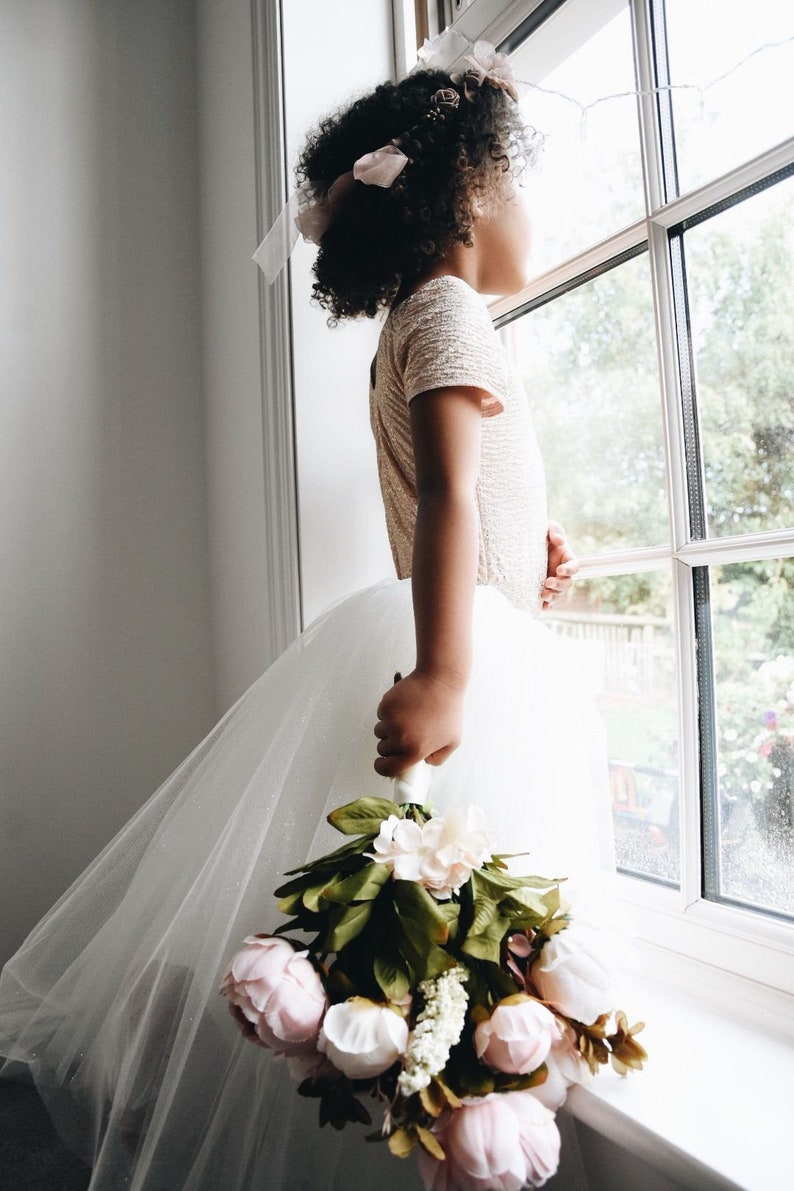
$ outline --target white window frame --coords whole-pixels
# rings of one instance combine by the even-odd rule
[[[581,578],[672,569],[678,663],[681,847],[680,888],[674,889],[619,873],[620,896],[628,905],[643,948],[646,970],[682,980],[693,995],[757,1022],[761,1013],[767,1024],[790,1037],[794,1032],[794,924],[755,911],[708,901],[701,894],[701,828],[697,672],[693,568],[774,557],[794,557],[794,529],[702,541],[691,540],[684,441],[684,414],[677,356],[673,286],[668,231],[686,219],[794,162],[794,137],[670,203],[665,203],[660,136],[653,95],[642,95],[638,101],[646,216],[538,277],[521,293],[491,305],[494,320],[646,242],[650,261],[661,388],[671,540],[670,548],[637,549],[582,560]],[[532,13],[540,14],[546,0],[446,0],[448,13],[459,9],[451,27],[471,42],[482,36],[498,46]],[[638,90],[649,91],[653,85],[651,0],[628,0],[631,13]],[[394,39],[399,74],[415,65],[411,53],[414,0],[395,0],[400,36]],[[431,33],[439,31],[436,0],[427,0]]]

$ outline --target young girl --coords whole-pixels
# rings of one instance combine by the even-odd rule
[[[335,846],[326,811],[363,793],[387,794],[386,782],[426,760],[431,767],[433,805],[478,802],[486,811],[497,850],[526,853],[522,871],[600,880],[612,863],[603,743],[575,658],[537,619],[541,608],[568,586],[575,566],[562,534],[548,529],[543,471],[525,397],[491,325],[483,295],[514,293],[524,285],[530,234],[527,211],[515,180],[534,151],[503,62],[489,53],[460,76],[422,70],[396,85],[387,84],[323,123],[301,156],[302,230],[319,243],[314,294],[335,319],[388,312],[371,374],[370,409],[387,524],[398,577],[356,594],[324,613],[247,691],[39,924],[3,972],[0,984],[0,1055],[7,1056],[6,1075],[29,1069],[64,1138],[93,1166],[92,1191],[236,1191],[419,1187],[417,1170],[351,1134],[317,1129],[315,1104],[296,1095],[287,1066],[238,1037],[217,987],[225,965],[246,934],[274,929],[280,922],[272,892],[284,870]]]

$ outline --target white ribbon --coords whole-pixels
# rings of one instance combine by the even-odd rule
[[[296,222],[301,208],[301,191],[308,185],[304,183],[302,187],[292,192],[275,221],[251,258],[262,270],[268,283],[272,284],[289,257],[297,240],[299,232]]]
[[[364,155],[355,162],[353,169],[353,175],[355,179],[367,185],[374,185],[384,188],[389,188],[405,167],[408,162],[408,158],[402,150],[392,142],[374,151]]]
[[[351,189],[355,179],[367,185],[389,188],[408,162],[407,156],[393,142],[357,159],[352,169],[339,176],[325,192],[322,182],[306,181],[292,192],[272,226],[251,258],[262,270],[268,283],[272,284],[293,251],[299,233],[308,242],[319,244],[334,215],[334,204]]]
[[[432,768],[424,759],[393,780],[393,801],[398,804],[407,803],[413,803],[421,805],[425,802],[432,780]]]

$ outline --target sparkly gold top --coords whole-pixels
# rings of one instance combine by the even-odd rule
[[[370,391],[370,419],[376,443],[378,468],[389,538],[398,578],[410,577],[417,499],[408,403],[416,396],[430,389],[449,386],[471,386],[484,390],[480,466],[476,489],[479,535],[478,583],[496,586],[517,606],[539,613],[540,595],[547,568],[547,516],[545,478],[542,461],[521,383],[494,329],[482,296],[458,277],[444,276],[429,280],[391,311],[381,332]]]

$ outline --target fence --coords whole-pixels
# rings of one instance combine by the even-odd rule
[[[653,700],[673,698],[675,693],[675,667],[672,640],[672,625],[667,619],[660,617],[573,612],[556,612],[550,620],[556,631],[565,636],[598,645],[602,651],[604,693],[605,697],[634,698]]]

